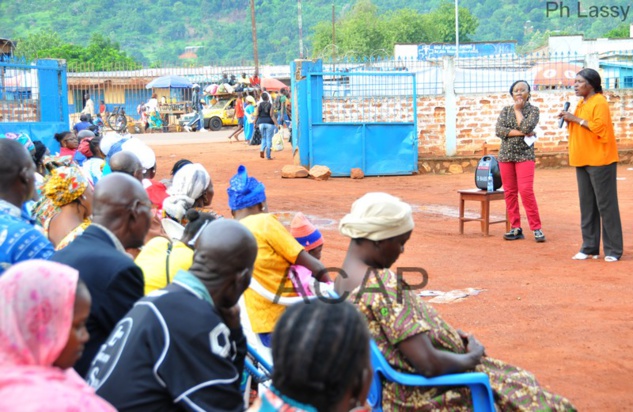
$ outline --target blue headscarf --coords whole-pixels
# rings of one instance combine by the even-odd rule
[[[266,201],[265,189],[264,185],[255,178],[248,176],[245,166],[240,165],[236,174],[231,178],[229,187],[227,190],[229,201],[229,206],[231,210],[239,210],[254,206],[265,201]]]

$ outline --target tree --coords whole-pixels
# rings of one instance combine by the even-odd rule
[[[91,37],[89,43],[86,47],[69,43],[64,43],[56,32],[48,31],[42,31],[30,34],[25,39],[19,39],[16,51],[17,56],[29,59],[46,58],[65,59],[70,71],[77,70],[102,71],[111,70],[115,67],[130,69],[140,68],[140,64],[120,50],[119,44],[102,35],[94,33]]]
[[[17,39],[17,45],[14,53],[16,57],[19,57],[27,59],[34,59],[40,57],[52,57],[50,56],[40,56],[40,52],[61,47],[63,43],[58,33],[50,30],[44,30],[27,35],[25,38]]]
[[[437,37],[435,26],[429,22],[429,17],[419,13],[411,9],[402,9],[392,12],[387,18],[388,22],[387,27],[390,43],[394,44],[411,44],[429,42],[433,42]]]
[[[332,46],[332,28],[331,23],[322,22],[315,26],[315,31],[312,41],[314,54],[318,56],[322,53],[329,55],[334,47],[337,56],[362,57],[368,57],[379,54],[384,55],[386,50],[390,49],[394,46],[390,45],[384,19],[379,17],[377,7],[369,0],[359,0],[336,24],[336,45]]]
[[[630,28],[628,24],[622,24],[617,27],[607,32],[603,37],[615,39],[620,38],[629,38],[630,30]]]
[[[391,55],[395,44],[443,42],[455,42],[455,20],[453,4],[444,3],[436,10],[426,14],[422,14],[412,9],[403,9],[383,14],[378,14],[378,8],[369,0],[359,0],[336,24],[336,46],[332,45],[332,30],[331,23],[321,22],[316,25],[312,41],[315,56],[323,57],[330,56],[335,46],[336,56],[369,57],[382,57]],[[459,12],[460,40],[469,41],[471,35],[477,30],[478,22],[468,10],[460,7]]]
[[[437,9],[427,15],[429,24],[435,26],[436,34],[436,38],[432,41],[441,42],[454,43],[456,39],[455,32],[455,13],[454,4],[445,2]],[[458,7],[459,27],[459,38],[460,42],[466,42],[471,41],[471,37],[475,32],[479,24],[477,18],[472,15],[469,10],[462,7]]]

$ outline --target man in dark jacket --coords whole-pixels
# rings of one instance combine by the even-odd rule
[[[116,324],[144,294],[144,280],[142,271],[125,251],[126,248],[137,248],[142,246],[151,222],[151,204],[140,182],[128,175],[120,173],[113,173],[102,178],[95,187],[93,206],[93,222],[81,235],[65,248],[54,254],[51,260],[66,264],[78,270],[81,278],[86,284],[92,296],[91,312],[86,325],[91,337],[80,359],[74,366],[81,376],[85,375],[93,358]]]
[[[257,241],[246,227],[234,220],[217,220],[205,227],[197,240],[193,263],[189,271],[179,271],[170,285],[143,298],[118,324],[93,361],[87,379],[96,392],[120,411],[165,411],[169,410],[206,411],[244,411],[244,405],[240,385],[246,351],[246,341],[242,331],[237,302],[250,283],[253,267],[257,254]]]

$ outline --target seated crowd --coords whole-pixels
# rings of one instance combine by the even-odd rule
[[[339,225],[340,234],[351,239],[342,268],[347,275],[331,279],[321,259],[323,236],[303,213],[296,214],[289,231],[268,209],[265,186],[240,165],[227,188],[232,219],[211,211],[215,187],[205,166],[182,159],[175,163],[169,180],[157,181],[155,152],[138,138],[118,135],[76,137],[70,132],[57,136],[63,151],[52,157],[42,144],[21,136],[0,139],[0,404],[0,411],[70,410],[87,411],[146,411],[157,410],[218,411],[365,411],[373,374],[369,343],[372,338],[388,362],[399,371],[431,377],[474,370],[488,375],[498,411],[575,411],[573,404],[541,387],[531,373],[486,355],[483,345],[472,335],[453,328],[411,290],[398,291],[398,278],[390,269],[402,253],[415,225],[410,205],[386,193],[369,193],[356,200]],[[470,391],[461,387],[410,387],[384,382],[382,398],[384,411],[471,411]],[[251,405],[244,399],[251,389],[242,387],[248,343],[273,365],[272,382]],[[362,293],[373,286],[385,289],[387,293]],[[404,299],[388,299],[402,293]]]

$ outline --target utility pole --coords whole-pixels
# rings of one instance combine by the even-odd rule
[[[304,50],[302,32],[302,5],[301,0],[297,0],[298,6],[298,21],[299,37],[299,41],[300,53],[299,55],[300,59],[304,59]]]
[[[335,21],[335,5],[333,2],[332,7],[332,55],[333,67],[333,71],[335,71],[336,59],[336,42]]]
[[[254,57],[255,73],[259,76],[259,70],[258,50],[257,39],[256,24],[255,9],[255,5],[254,0],[250,0],[251,16],[252,35],[253,41],[253,49]]]
[[[455,0],[455,20],[456,40],[456,48],[455,55],[456,61],[459,57],[459,28],[458,7],[458,0]]]

